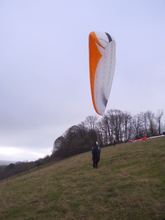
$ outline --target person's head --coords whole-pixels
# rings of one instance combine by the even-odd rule
[[[96,141],[94,141],[94,145],[98,145],[98,142]]]

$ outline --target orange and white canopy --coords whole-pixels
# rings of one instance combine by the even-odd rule
[[[114,38],[109,34],[105,32],[91,32],[89,35],[89,60],[90,78],[90,82],[92,99],[95,110],[99,115],[103,115],[107,104],[113,80],[116,62],[116,44]]]

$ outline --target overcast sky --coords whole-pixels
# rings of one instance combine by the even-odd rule
[[[149,110],[155,113],[159,110],[165,110],[165,0],[63,0],[0,0],[0,160],[25,161],[31,161],[51,154],[54,140],[64,133],[68,128],[84,121],[87,116],[96,115],[92,104],[89,81],[88,36],[91,31],[104,31],[109,33],[116,39],[116,68],[110,96],[106,110],[115,109],[129,112],[133,115]]]

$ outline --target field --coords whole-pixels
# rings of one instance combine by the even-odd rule
[[[99,219],[108,220],[108,219],[115,220],[135,220],[161,220],[165,219],[165,137],[133,143],[128,143],[102,148],[101,158],[98,169],[93,169],[91,157],[91,153],[89,152],[48,165],[8,179],[0,182],[0,220],[51,220],[101,220]]]

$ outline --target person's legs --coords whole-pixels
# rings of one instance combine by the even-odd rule
[[[96,168],[98,167],[98,164],[99,160],[93,160],[93,167]]]

